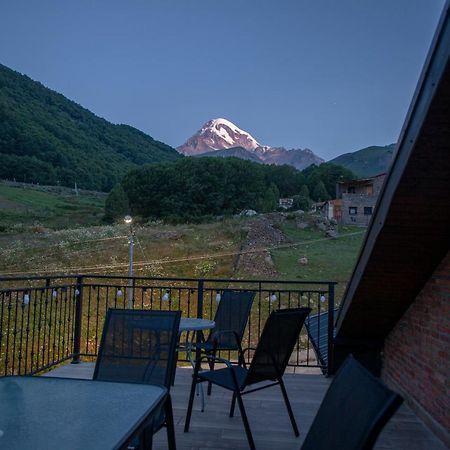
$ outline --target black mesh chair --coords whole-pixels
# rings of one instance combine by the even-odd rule
[[[233,365],[227,360],[211,355],[206,355],[198,359],[194,371],[184,431],[188,432],[195,393],[196,384],[206,381],[220,386],[233,392],[229,417],[233,417],[236,399],[240,410],[250,448],[254,450],[255,446],[242,399],[242,395],[276,385],[280,385],[281,390],[295,435],[299,436],[299,433],[282,378],[296,343],[305,320],[311,310],[310,308],[298,308],[273,311],[268,318],[248,369],[243,359],[240,365]],[[225,368],[200,372],[201,364],[203,360],[211,360],[226,364]],[[249,386],[261,382],[272,382],[249,390],[244,390]]]
[[[327,310],[319,312],[321,314],[310,315],[304,324],[307,331],[310,342],[316,355],[317,360],[321,367],[322,372],[326,374],[328,370],[328,330],[329,312]],[[335,318],[338,311],[338,308],[334,308],[334,316]]]
[[[383,385],[379,379],[375,377],[351,356],[349,356],[338,371],[323,400],[317,414],[301,448],[303,450],[327,450],[331,449],[364,450],[372,449],[379,434],[384,426],[402,403],[402,398]]]
[[[224,290],[214,318],[215,326],[206,339],[202,335],[201,342],[196,343],[194,348],[199,349],[206,354],[216,356],[218,351],[238,351],[240,361],[243,357],[241,344],[244,333],[249,317],[255,295],[255,292],[248,291]],[[209,359],[208,362],[211,370],[214,370],[214,359]],[[211,395],[211,383],[208,383],[208,395]]]
[[[109,309],[107,313],[99,351],[93,376],[94,380],[105,381],[137,383],[160,385],[170,390],[170,385],[175,367],[175,355],[181,311],[161,311],[139,310]],[[146,440],[151,443],[152,435],[164,426],[167,427],[168,444],[170,449],[175,449],[175,437],[171,399],[169,394],[166,400],[157,413],[152,427],[146,430]]]

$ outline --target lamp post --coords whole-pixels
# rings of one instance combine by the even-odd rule
[[[125,224],[129,225],[129,254],[128,287],[128,308],[131,309],[133,308],[133,299],[134,295],[133,282],[132,278],[133,276],[133,262],[134,240],[134,233],[132,225],[132,217],[128,215],[124,218]]]

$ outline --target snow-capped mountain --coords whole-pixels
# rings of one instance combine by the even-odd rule
[[[226,119],[218,118],[206,122],[201,129],[181,146],[177,148],[180,153],[191,156],[216,150],[221,150],[234,147],[241,147],[247,150],[254,150],[261,146],[248,132],[244,131]]]
[[[320,164],[325,161],[316,155],[309,149],[294,149],[288,150],[282,147],[272,147],[260,144],[251,134],[241,129],[231,122],[222,118],[218,118],[207,122],[190,138],[182,145],[177,148],[177,151],[187,156],[234,156],[261,162],[267,164],[274,164],[278,165],[285,164],[291,165],[301,170],[312,164]]]

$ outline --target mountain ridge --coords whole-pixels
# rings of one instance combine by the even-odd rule
[[[111,123],[73,101],[24,75],[0,64],[0,178],[12,179],[43,184],[61,185],[71,187],[76,183],[80,188],[107,191],[115,185],[129,169],[143,164],[177,159],[181,156],[171,147],[128,125]]]
[[[219,156],[224,157],[229,153],[237,153],[226,151],[235,148],[240,148],[255,155],[261,163],[279,165],[288,164],[293,166],[299,170],[302,170],[312,164],[321,164],[325,160],[314,154],[310,149],[292,149],[288,150],[283,147],[274,147],[263,145],[248,132],[243,130],[229,120],[222,118],[208,120],[193,136],[192,136],[182,145],[176,148],[179,153],[188,156],[198,156],[206,154],[209,156]],[[241,151],[243,158],[248,159],[257,160],[256,159]],[[214,152],[218,152],[219,150],[220,154],[215,155]],[[233,154],[239,158],[239,155]]]
[[[329,162],[344,167],[352,171],[356,175],[360,177],[371,177],[386,172],[394,155],[396,144],[395,143],[384,146],[370,146],[356,151],[343,154],[327,162]]]

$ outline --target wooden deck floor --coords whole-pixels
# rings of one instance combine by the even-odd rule
[[[249,418],[257,449],[268,450],[300,449],[303,439],[310,426],[330,381],[320,374],[302,371],[303,373],[287,373],[284,378],[289,396],[301,434],[300,438],[295,438],[278,387],[271,388],[250,394],[244,397],[244,402]],[[173,400],[176,429],[177,450],[235,449],[248,449],[244,430],[238,410],[233,418],[227,417],[231,396],[230,392],[214,386],[212,395],[206,398],[206,406],[204,414],[200,410],[200,399],[196,397],[189,433],[184,433],[183,428],[191,380],[192,370],[187,368],[178,368],[175,385],[171,390]],[[375,447],[379,450],[445,450],[446,448],[426,427],[407,406],[403,405],[383,431]],[[52,376],[91,379],[94,365],[88,362],[76,365],[69,364],[56,369],[45,376]],[[161,430],[155,437],[154,450],[167,449],[165,432]]]

